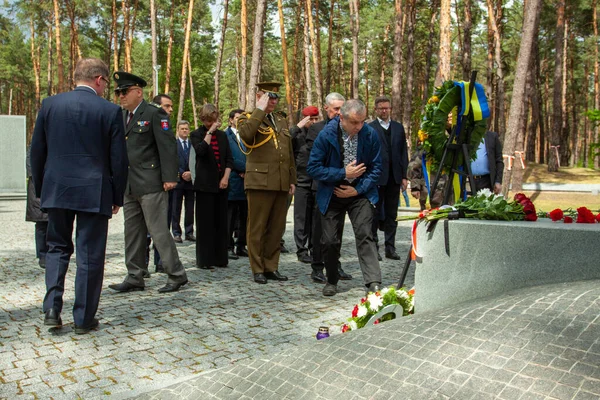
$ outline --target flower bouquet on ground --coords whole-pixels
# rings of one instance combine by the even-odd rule
[[[508,201],[501,195],[495,195],[488,189],[483,189],[474,196],[468,198],[464,201],[459,201],[453,206],[443,206],[439,208],[430,210],[426,210],[416,215],[401,216],[397,220],[422,220],[431,221],[445,218],[452,219],[467,218],[489,220],[495,220],[516,221],[521,220],[534,221],[538,218],[535,207],[532,202],[528,197],[521,193],[515,195],[514,200]]]
[[[378,291],[369,293],[366,297],[361,299],[360,303],[355,305],[352,311],[351,318],[348,319],[348,323],[343,325],[341,329],[342,333],[352,330],[355,330],[366,326],[370,319],[386,307],[390,305],[396,305],[401,306],[403,311],[402,315],[405,316],[413,313],[414,309],[414,288],[407,291],[403,288],[397,289],[393,286]],[[375,324],[396,318],[394,314],[389,313],[374,322]]]
[[[544,212],[539,212],[538,216],[542,218],[549,218],[555,222],[561,221],[565,223],[573,223],[574,221],[577,223],[600,223],[600,213],[599,209],[595,215],[592,211],[585,207],[580,207],[575,210],[569,208],[565,210],[559,209],[555,209],[548,213]]]

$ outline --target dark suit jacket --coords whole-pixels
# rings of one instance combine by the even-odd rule
[[[242,151],[239,146],[238,140],[235,134],[230,127],[225,132],[228,139],[233,161],[233,166],[229,180],[229,189],[228,200],[233,201],[241,201],[246,200],[246,197],[244,187],[244,179],[239,175],[245,173],[246,167],[246,156]]]
[[[408,156],[405,132],[402,124],[396,121],[390,120],[391,153],[389,155],[387,139],[383,129],[377,118],[369,124],[378,134],[381,145],[382,173],[378,183],[380,185],[387,185],[390,172],[390,157],[392,166],[393,174],[396,184],[401,184],[403,179],[407,179]]]
[[[216,130],[213,135],[216,135],[219,151],[221,170],[219,171],[214,153],[210,145],[204,140],[206,136],[207,129],[202,125],[198,130],[192,131],[190,135],[196,154],[196,163],[195,167],[196,173],[196,177],[194,183],[194,190],[212,193],[217,193],[220,191],[219,186],[219,182],[224,175],[226,168],[233,168],[233,160],[231,151],[228,140],[224,132],[220,130]]]
[[[311,125],[306,134],[305,139],[305,145],[301,148],[297,158],[297,163],[298,163],[304,166],[304,172],[301,178],[299,173],[298,182],[298,186],[310,186],[313,191],[317,191],[317,183],[306,171],[306,167],[315,141],[319,134],[330,120],[326,117],[325,119]]]
[[[502,184],[504,165],[502,151],[502,145],[499,139],[499,135],[495,132],[487,131],[485,137],[486,150],[488,155],[488,162],[490,173],[490,177],[492,185],[496,183]]]
[[[176,139],[170,127],[169,116],[161,107],[153,103],[147,103],[144,99],[134,114],[132,121],[126,126],[127,148],[130,164],[128,185],[125,193],[136,196],[163,191],[163,182],[178,182],[178,163]],[[126,121],[128,110],[123,110],[123,121]]]
[[[192,145],[190,136],[188,139],[188,152],[186,153],[181,142],[178,138],[176,139],[178,156],[178,175],[179,181],[177,184],[176,189],[193,189],[193,185],[191,181],[187,181],[181,178],[184,172],[189,171],[189,156]]]
[[[124,191],[128,173],[128,162],[121,111],[120,107],[100,97],[91,88],[80,86],[70,92],[62,93],[45,99],[38,114],[31,145],[31,168],[36,193],[41,199],[42,209],[56,208],[102,214],[110,217],[112,213],[112,205],[122,206]]]

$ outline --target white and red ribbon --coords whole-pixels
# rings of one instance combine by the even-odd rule
[[[560,145],[552,146],[551,144],[550,149],[554,148],[554,149],[556,153],[557,164],[560,169],[560,158],[559,151]]]
[[[525,169],[524,155],[524,151],[515,151],[515,153],[518,157],[520,161],[523,170],[524,169]]]
[[[515,158],[515,157],[510,155],[504,154],[503,153],[503,158],[507,158],[508,160],[508,166],[507,170],[509,171],[512,170],[513,162]]]

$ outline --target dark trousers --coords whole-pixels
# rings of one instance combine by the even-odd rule
[[[475,183],[476,191],[477,192],[483,189],[489,189],[493,191],[493,185],[491,181],[491,177],[489,173],[485,175],[479,175],[475,177],[474,178]]]
[[[228,257],[227,250],[229,241],[228,236],[229,232],[227,222],[227,205],[228,191],[220,191],[217,193],[212,193],[196,191],[196,225],[197,229],[196,252],[196,262],[198,266],[223,266],[228,264]]]
[[[184,222],[185,236],[193,235],[194,231],[194,210],[195,194],[194,190],[190,188],[191,189],[172,189],[172,204],[171,227],[173,236],[182,236],[182,230],[180,225],[182,206],[184,203],[185,207]]]
[[[355,236],[357,253],[364,280],[366,286],[374,282],[381,283],[381,272],[377,255],[377,251],[372,232],[372,227],[374,210],[372,205],[366,197],[362,196],[347,198],[339,198],[333,195],[326,213],[322,219],[322,239],[323,251],[328,283],[336,285],[339,279],[338,266],[340,254],[342,235],[344,228],[345,216],[348,212]]]
[[[294,238],[298,255],[307,254],[312,250],[312,234],[313,214],[315,206],[315,194],[310,187],[305,187],[297,186],[294,196]]]
[[[45,281],[47,290],[43,304],[44,313],[51,308],[62,311],[65,278],[74,248],[72,240],[73,225],[76,217],[76,247],[77,255],[76,259],[77,267],[75,281],[75,298],[73,310],[74,325],[87,325],[91,323],[97,311],[103,282],[106,245],[107,241],[108,217],[104,215],[63,209],[48,209],[48,225],[47,236],[48,252],[46,256]]]
[[[248,204],[247,200],[228,200],[228,212],[227,212],[229,232],[228,231],[229,243],[229,249],[234,251],[234,245],[238,251],[246,247],[246,235],[248,211]],[[237,240],[234,242],[234,232],[237,232]]]
[[[35,236],[36,254],[36,258],[41,259],[39,260],[44,260],[48,251],[48,247],[46,238],[48,226],[48,221],[39,221],[35,223]]]
[[[387,185],[382,185],[378,187],[379,195],[379,199],[376,205],[375,214],[372,227],[373,236],[378,249],[379,247],[378,236],[377,231],[380,226],[383,228],[385,249],[386,254],[395,252],[395,237],[398,224],[396,220],[398,212],[399,200],[402,185],[396,184],[390,172],[390,178]]]

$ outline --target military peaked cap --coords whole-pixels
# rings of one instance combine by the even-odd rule
[[[256,84],[257,87],[259,91],[262,91],[268,94],[271,94],[275,96],[269,96],[271,97],[275,97],[280,98],[279,89],[282,84],[278,82],[261,82]]]
[[[143,79],[133,74],[121,71],[118,71],[113,74],[113,77],[116,82],[117,86],[115,90],[119,90],[128,88],[132,86],[137,86],[142,88],[147,86],[147,82]]]

